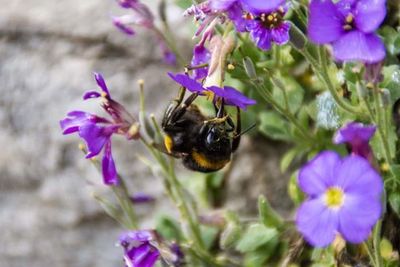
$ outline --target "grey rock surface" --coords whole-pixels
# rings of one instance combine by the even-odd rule
[[[122,266],[121,250],[114,244],[122,230],[116,223],[106,216],[90,195],[94,194],[108,194],[107,188],[101,185],[101,177],[77,148],[78,140],[77,136],[62,136],[58,123],[69,110],[78,109],[101,112],[96,102],[83,103],[81,97],[84,91],[96,88],[91,72],[96,71],[103,73],[115,99],[120,99],[134,114],[138,109],[138,96],[137,79],[145,79],[147,106],[159,117],[171,97],[176,93],[176,88],[164,74],[172,68],[161,62],[159,50],[151,33],[140,31],[135,38],[127,38],[111,25],[109,15],[122,13],[114,1],[86,0],[53,1],[49,0],[12,1],[0,0],[0,128],[0,226],[2,230],[0,246],[0,267],[28,266],[32,267],[55,266],[99,267]],[[250,214],[254,212],[256,195],[271,193],[270,201],[286,214],[291,204],[286,200],[282,201],[280,195],[286,191],[283,177],[277,169],[278,161],[276,155],[282,153],[282,149],[275,149],[268,143],[254,145],[253,141],[245,140],[232,173],[232,179],[229,191],[229,206]],[[154,216],[158,214],[172,214],[176,212],[170,201],[165,201],[160,180],[154,177],[146,167],[137,160],[136,155],[143,152],[143,147],[118,137],[113,140],[114,154],[119,169],[124,176],[129,178],[131,192],[145,192],[157,196],[157,202],[151,206],[140,207],[138,211],[143,225],[147,228],[154,226]],[[190,43],[183,43],[183,49],[190,51]],[[149,1],[153,7],[157,1]],[[174,19],[178,25],[180,19]]]

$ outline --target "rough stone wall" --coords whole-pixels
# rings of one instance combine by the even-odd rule
[[[116,223],[107,217],[91,197],[92,193],[107,194],[107,189],[100,184],[101,177],[77,148],[78,140],[77,136],[62,136],[58,123],[69,110],[78,109],[100,112],[95,101],[83,104],[81,97],[84,91],[96,88],[91,72],[96,71],[104,74],[114,98],[119,99],[133,112],[137,111],[138,97],[136,80],[145,79],[147,104],[158,117],[176,90],[165,74],[171,68],[160,62],[160,53],[150,33],[140,32],[136,38],[127,38],[111,26],[109,14],[122,14],[113,0],[74,0],[62,1],[46,0],[12,1],[0,0],[0,137],[0,237],[0,267],[28,266],[32,267],[55,266],[99,267],[122,266],[121,251],[114,243],[121,230]],[[278,163],[276,155],[281,154],[267,142],[245,140],[233,170],[229,197],[231,206],[251,214],[255,208],[254,201],[259,193],[269,194],[272,204],[278,206],[282,212],[291,207],[289,202],[281,201],[280,195],[286,191],[281,173],[276,170]],[[142,147],[132,143],[127,144],[123,139],[114,138],[114,154],[119,169],[129,180],[132,192],[146,192],[157,196],[158,200],[154,205],[140,207],[138,212],[146,227],[152,227],[154,214],[169,213],[175,210],[171,204],[163,199],[161,184],[146,168],[136,160],[136,155],[142,151]],[[181,46],[189,51],[189,43]],[[154,6],[156,1],[148,1]]]

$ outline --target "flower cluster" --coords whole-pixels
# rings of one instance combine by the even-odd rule
[[[340,61],[347,61],[358,60],[370,63],[381,61],[385,56],[385,48],[383,43],[378,36],[374,33],[385,18],[386,12],[386,0],[343,0],[336,2],[329,0],[311,0],[310,9],[308,32],[310,39],[317,44],[332,44],[333,52],[335,58]]]
[[[72,111],[68,113],[66,118],[59,122],[64,134],[78,133],[81,138],[85,141],[88,153],[85,158],[92,158],[98,155],[103,149],[102,168],[103,177],[105,185],[114,185],[118,184],[118,177],[114,161],[112,156],[111,143],[111,136],[114,134],[124,135],[128,140],[139,138],[139,125],[135,118],[127,112],[123,106],[111,98],[108,88],[101,74],[95,73],[95,79],[102,92],[92,91],[86,92],[83,97],[84,100],[95,98],[101,98],[103,109],[110,115],[111,119],[103,118],[93,114],[82,111]]]
[[[200,95],[204,95],[213,96],[214,102],[217,98],[224,99],[224,104],[229,105],[236,106],[243,109],[247,109],[247,106],[256,104],[256,101],[247,97],[233,87],[225,86],[222,88],[215,86],[205,87],[194,79],[186,75],[182,74],[176,74],[168,73],[171,78],[176,82],[191,92],[196,93]]]
[[[209,0],[198,5],[190,7],[185,13],[185,15],[193,15],[196,20],[200,22],[200,26],[195,35],[196,36],[203,34],[199,46],[203,46],[206,39],[211,39],[215,25],[228,19],[234,24],[237,32],[249,32],[251,37],[258,47],[264,50],[270,49],[273,42],[281,46],[289,41],[289,35],[290,23],[284,20],[285,15],[287,10],[287,6],[284,0],[263,1],[247,0]],[[194,50],[194,58],[198,58],[198,54]]]

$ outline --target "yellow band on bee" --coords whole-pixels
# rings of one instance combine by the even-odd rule
[[[215,170],[221,169],[223,167],[229,162],[229,159],[225,160],[215,161],[210,161],[204,154],[194,151],[192,153],[192,157],[195,162],[201,167],[206,169]]]
[[[164,143],[166,148],[169,154],[170,153],[171,155],[173,146],[173,141],[171,137],[169,135],[165,135],[164,138]]]

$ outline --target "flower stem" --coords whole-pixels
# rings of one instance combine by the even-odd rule
[[[320,68],[318,70],[317,66],[313,66],[314,70],[322,80],[328,90],[331,94],[338,106],[344,110],[353,114],[359,114],[358,110],[354,107],[346,102],[338,95],[336,90],[333,85],[329,75],[328,68],[326,51],[324,47],[319,45],[318,50],[318,55]]]
[[[375,261],[375,267],[383,267],[383,263],[380,251],[380,238],[382,222],[383,221],[379,220],[378,221],[375,226],[373,232],[373,242]]]

